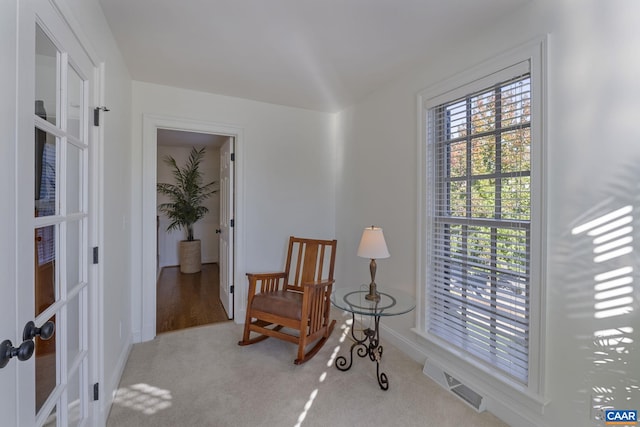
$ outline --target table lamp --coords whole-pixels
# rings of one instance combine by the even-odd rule
[[[364,229],[357,252],[357,256],[370,259],[370,266],[371,282],[369,286],[369,293],[364,297],[368,300],[375,301],[379,301],[380,297],[377,291],[375,282],[376,268],[376,259],[381,259],[390,257],[390,255],[383,234],[382,228],[373,226]]]

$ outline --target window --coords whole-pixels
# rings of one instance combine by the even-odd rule
[[[422,330],[463,355],[522,385],[530,385],[532,306],[537,307],[540,293],[532,284],[532,248],[540,242],[540,238],[532,238],[532,231],[540,234],[539,223],[532,214],[532,199],[540,196],[533,193],[540,187],[532,184],[532,122],[532,81],[530,61],[528,60],[478,79],[469,84],[430,98],[423,104],[426,130],[425,207],[424,220],[424,309]]]

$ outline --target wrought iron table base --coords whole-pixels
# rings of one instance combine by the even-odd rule
[[[356,348],[356,353],[359,357],[363,358],[368,356],[370,360],[376,362],[376,373],[378,384],[382,390],[388,390],[389,386],[389,382],[387,376],[384,372],[380,372],[380,363],[383,352],[383,348],[380,344],[379,339],[379,324],[380,316],[374,316],[374,329],[368,328],[363,331],[364,335],[363,339],[358,339],[355,334],[355,313],[352,314],[351,336],[355,342],[351,346],[349,354],[349,359],[343,356],[337,357],[335,361],[336,368],[342,371],[346,371],[351,368],[353,361],[353,352]]]

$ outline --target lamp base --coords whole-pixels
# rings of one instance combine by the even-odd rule
[[[375,282],[372,282],[369,286],[369,292],[365,297],[366,300],[378,302],[380,299],[380,295],[377,291]]]

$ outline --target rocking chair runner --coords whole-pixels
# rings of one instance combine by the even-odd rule
[[[335,325],[335,320],[330,321],[330,298],[334,281],[334,271],[336,240],[322,240],[299,238],[290,236],[285,271],[276,273],[247,273],[249,284],[247,310],[243,338],[238,344],[243,346],[256,343],[270,337],[274,337],[298,344],[298,353],[294,363],[299,364],[306,362],[316,354],[328,339]],[[306,346],[315,342],[314,346],[305,354]],[[249,338],[252,332],[261,334],[253,338]]]

